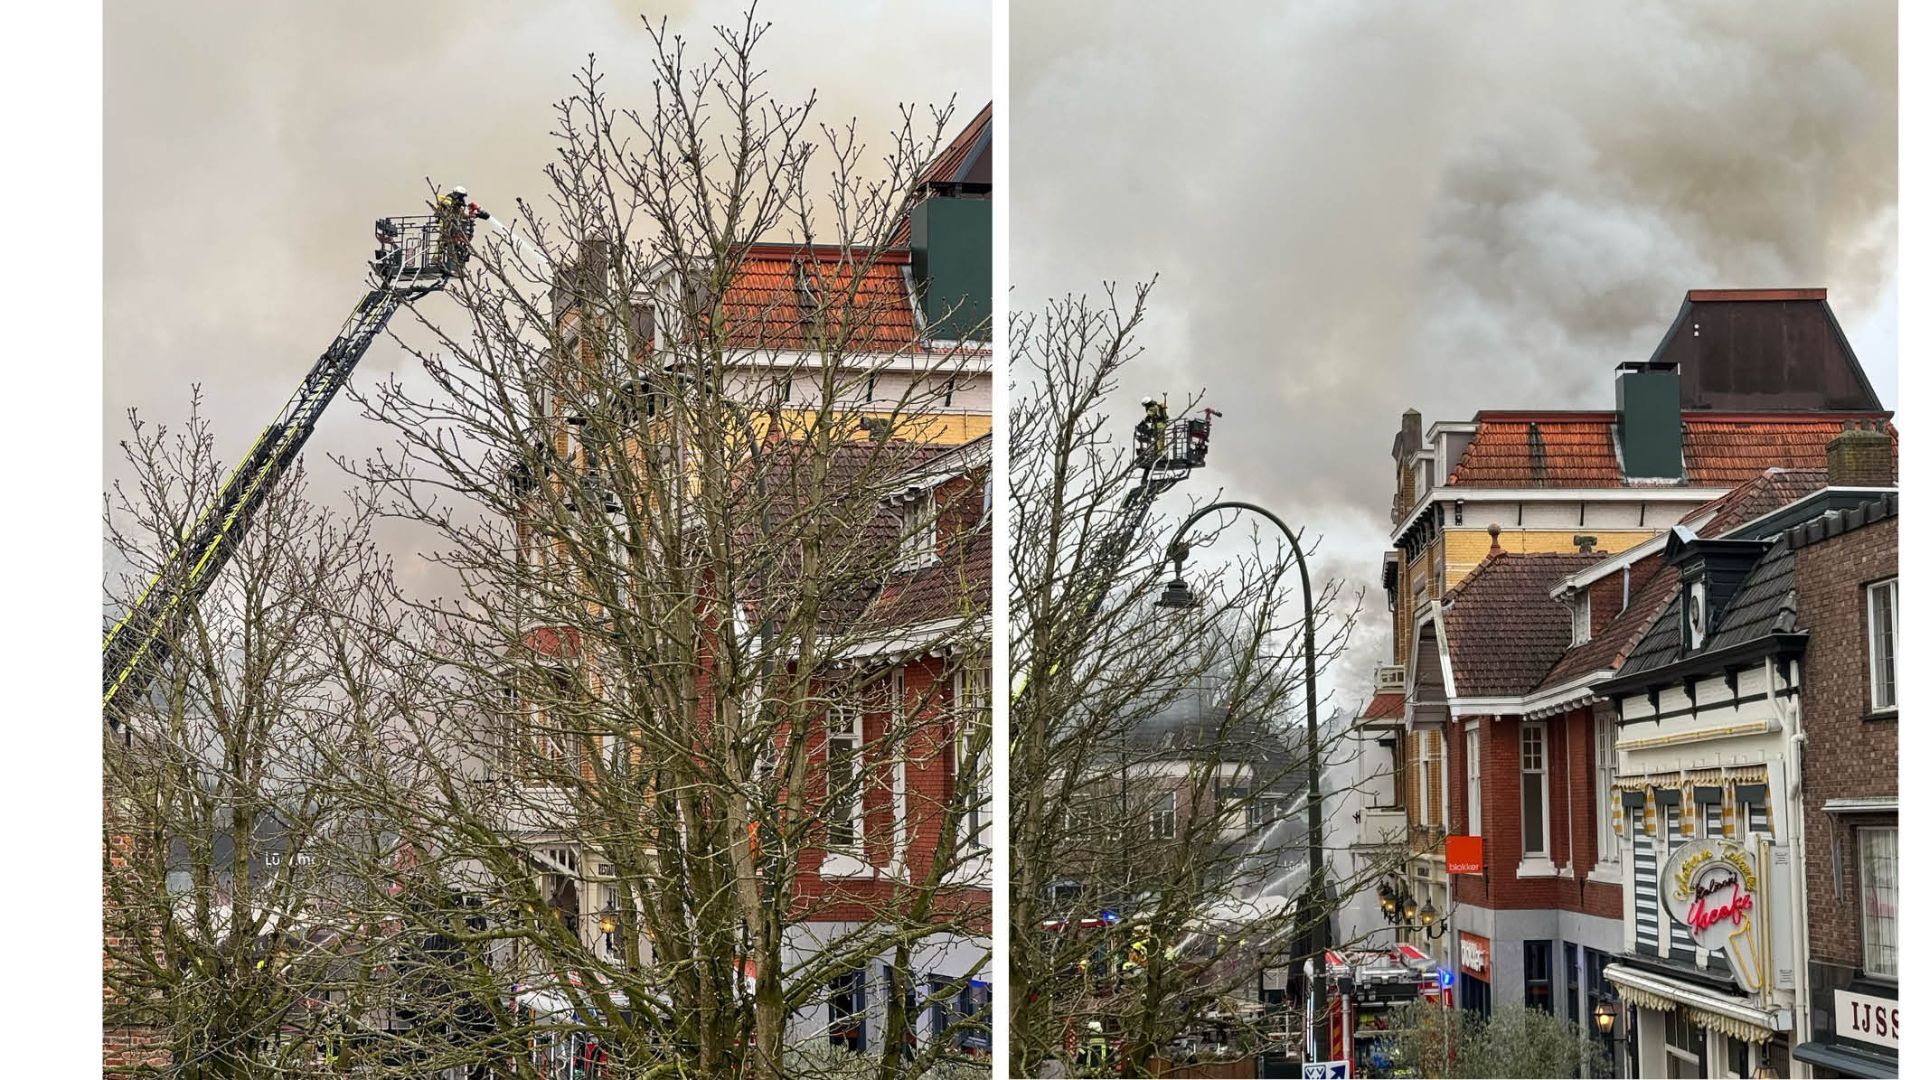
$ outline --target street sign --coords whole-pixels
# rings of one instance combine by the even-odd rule
[[[1481,874],[1484,870],[1484,840],[1483,836],[1451,835],[1446,838],[1446,861],[1448,874]]]
[[[1314,1062],[1304,1063],[1302,1067],[1302,1080],[1350,1080],[1350,1063],[1342,1059],[1334,1061]]]

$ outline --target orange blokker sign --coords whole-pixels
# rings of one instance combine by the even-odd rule
[[[1449,835],[1446,841],[1446,869],[1448,874],[1479,874],[1484,872],[1484,837],[1471,835]]]

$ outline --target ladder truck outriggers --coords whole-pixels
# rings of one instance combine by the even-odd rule
[[[474,221],[491,216],[468,199],[464,187],[455,187],[437,200],[433,214],[382,218],[375,222],[376,247],[365,292],[332,341],[279,412],[258,437],[211,502],[123,617],[108,630],[103,642],[103,711],[110,730],[131,739],[124,719],[160,667],[170,658],[173,640],[247,532],[254,515],[299,454],[326,409],[398,309],[460,277],[470,256]]]

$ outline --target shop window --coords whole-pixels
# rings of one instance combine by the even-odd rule
[[[835,977],[830,984],[828,1039],[831,1045],[856,1053],[864,1052],[866,1048],[865,1011],[865,971],[854,971]]]
[[[1598,1005],[1612,996],[1604,977],[1609,958],[1605,952],[1589,948],[1585,950],[1586,976],[1586,1006],[1584,1012],[1589,1037],[1600,1045],[1605,1066],[1597,1075],[1613,1076],[1619,1074],[1613,1066],[1613,1043],[1614,1033],[1602,1033],[1596,1020]]]
[[[1530,723],[1522,725],[1520,754],[1521,762],[1521,799],[1523,856],[1545,858],[1548,854],[1548,787],[1545,724]]]
[[[1527,1006],[1551,1014],[1553,1013],[1552,975],[1553,941],[1527,941],[1523,943],[1524,971],[1524,1001]]]
[[[1566,1011],[1564,1015],[1570,1018],[1580,1017],[1581,988],[1580,983],[1580,947],[1574,943],[1564,943],[1564,979]]]
[[[1705,1076],[1706,1036],[1705,1030],[1701,1025],[1689,1022],[1678,1010],[1665,1015],[1667,1076],[1671,1078],[1701,1078]]]
[[[1871,707],[1873,711],[1890,711],[1897,707],[1896,665],[1897,647],[1897,580],[1891,579],[1868,587],[1868,634]]]
[[[1863,827],[1855,831],[1858,866],[1861,921],[1862,969],[1866,974],[1892,979],[1897,977],[1898,936],[1897,913],[1898,878],[1897,829],[1890,827]]]
[[[1458,982],[1461,1008],[1484,1018],[1489,1017],[1491,1010],[1491,995],[1489,983],[1470,975],[1463,975]]]

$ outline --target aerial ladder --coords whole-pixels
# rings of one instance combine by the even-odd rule
[[[1143,399],[1144,416],[1134,430],[1134,457],[1129,472],[1138,471],[1138,479],[1122,498],[1119,515],[1075,581],[1069,583],[1065,595],[1077,598],[1077,616],[1066,625],[1085,627],[1097,615],[1136,541],[1155,499],[1205,465],[1210,447],[1212,421],[1223,413],[1206,407],[1199,417],[1170,420],[1166,402],[1149,396]],[[1012,681],[1011,692],[1016,699],[1025,691],[1029,672],[1019,670]]]
[[[399,308],[439,289],[461,275],[470,252],[474,220],[490,216],[465,198],[465,188],[455,188],[441,199],[435,214],[377,219],[375,226],[376,249],[368,278],[368,289],[282,409],[261,434],[125,615],[107,631],[103,644],[103,710],[109,729],[121,734],[126,715],[171,654],[173,641],[182,633],[193,610],[245,536],[256,513],[302,450],[323,413]]]

